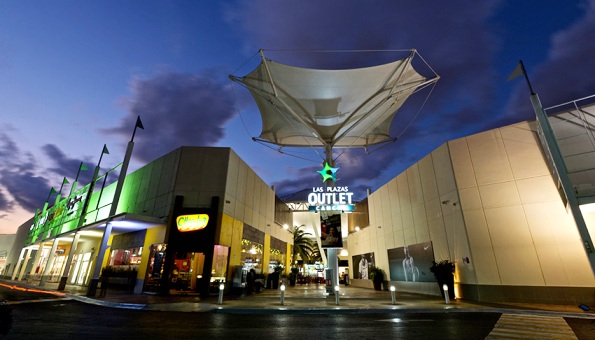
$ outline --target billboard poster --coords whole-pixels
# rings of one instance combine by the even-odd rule
[[[352,256],[353,264],[353,271],[354,269],[353,277],[356,279],[369,279],[369,269],[371,266],[375,266],[374,256],[373,252],[369,253]]]
[[[342,248],[343,246],[342,242],[341,225],[341,213],[334,211],[320,211],[321,227],[321,231],[320,235],[321,239],[321,244],[323,248]]]
[[[404,247],[389,249],[388,253],[390,276],[390,280],[395,281],[424,282],[436,282],[435,278],[430,268],[434,259],[433,247],[431,242],[426,242],[413,245],[409,245]]]

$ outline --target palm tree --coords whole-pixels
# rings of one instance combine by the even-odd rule
[[[297,259],[298,255],[304,262],[308,262],[314,250],[313,244],[311,239],[306,236],[312,235],[301,229],[306,226],[304,225],[299,226],[295,226],[293,233],[294,244],[293,245],[292,264],[294,264]]]
[[[322,259],[321,250],[317,243],[316,242],[312,242],[312,244],[314,248],[311,254],[310,255],[309,263],[312,264],[318,261],[322,263]]]

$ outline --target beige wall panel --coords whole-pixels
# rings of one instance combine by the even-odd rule
[[[464,212],[464,218],[471,251],[470,261],[474,266],[476,272],[478,284],[486,284],[497,285],[501,284],[497,262],[494,254],[490,235],[485,216],[482,210],[469,210]]]
[[[544,175],[549,174],[549,170],[544,158],[542,157],[541,148],[535,140],[533,143],[526,143],[504,139],[504,143],[508,154],[508,158],[515,178],[520,179]]]
[[[487,209],[485,211],[486,219],[492,240],[494,251],[500,272],[502,284],[507,285],[528,285],[541,286],[545,284],[540,268],[539,262],[532,238],[522,206],[515,206]]]
[[[245,217],[246,207],[244,203],[238,200],[237,200],[235,204],[235,211],[232,217],[241,221],[245,221]]]
[[[429,239],[429,235],[428,222],[426,214],[425,204],[421,204],[413,207],[414,225],[416,237],[416,242],[414,243],[419,243]]]
[[[261,197],[261,184],[258,177],[254,174],[254,188],[253,193],[252,208],[256,218],[256,216],[260,215]]]
[[[411,209],[411,201],[409,193],[409,186],[407,178],[407,172],[402,172],[397,178],[397,186],[398,190],[399,202],[401,212],[408,211]]]
[[[504,145],[500,135],[499,130],[491,130],[481,133],[466,137],[476,178],[478,185],[490,184],[508,181],[513,179],[512,173]]]
[[[246,182],[246,191],[245,202],[244,202],[248,208],[253,209],[254,209],[255,205],[254,203],[255,201],[256,180],[256,176],[252,171],[248,171]]]
[[[405,244],[415,244],[417,243],[415,231],[415,228],[407,228],[403,231],[405,242]]]
[[[379,237],[381,238],[377,238],[377,242],[375,247],[373,247],[373,249],[375,256],[376,265],[388,273],[389,268],[388,259],[388,254],[386,250],[386,243],[384,237]]]
[[[483,204],[484,208],[491,208],[514,205],[520,205],[520,199],[517,188],[515,182],[504,182],[500,183],[480,186],[479,189],[481,200]]]
[[[544,203],[529,204],[525,205],[525,209],[547,285],[556,286],[593,286],[595,283],[592,272],[583,269],[590,267],[576,227],[572,219],[567,213],[561,202],[542,202]]]
[[[440,260],[449,259],[446,231],[443,219],[437,219],[435,220],[428,221],[428,225],[430,236],[433,246],[435,259]]]
[[[246,200],[246,193],[248,182],[247,184],[248,173],[249,169],[246,163],[241,160],[240,159],[239,164],[237,184],[236,199],[244,204],[245,204]]]
[[[256,227],[256,224],[254,218],[254,212],[252,208],[248,206],[245,206],[244,218],[244,222],[253,227]]]
[[[460,189],[459,193],[460,199],[461,207],[464,211],[469,210],[474,210],[481,209],[483,206],[479,192],[479,189],[476,187],[471,187],[469,188]]]
[[[525,121],[502,127],[499,129],[503,139],[508,140],[515,141],[527,144],[537,144],[536,126],[534,121],[530,122],[528,121]]]
[[[236,213],[236,206],[238,202],[235,198],[231,193],[227,192],[223,201],[223,213],[232,216],[236,216],[235,211]]]
[[[369,221],[370,225],[377,225],[380,221],[380,219],[378,215],[381,208],[381,199],[380,195],[376,192],[368,196],[368,205]],[[366,227],[364,226],[360,226],[361,228]]]
[[[521,201],[525,204],[548,201],[555,201],[559,204],[562,205],[559,194],[556,188],[553,180],[551,176],[547,175],[548,176],[543,176],[519,180],[516,182]]]
[[[463,282],[471,284],[476,284],[477,280],[473,261],[467,264],[462,261],[463,257],[467,257],[472,258],[464,222],[462,212],[459,210],[454,212],[450,215],[445,217],[446,230],[453,230],[454,237],[449,237],[449,241],[455,246],[450,248],[450,251],[454,253],[453,259],[457,262],[457,279],[459,282]]]
[[[395,241],[395,237],[393,232],[392,232],[385,234],[384,238],[385,240],[386,249],[389,249],[396,248]]]
[[[427,220],[431,220],[435,219],[442,218],[442,205],[439,197],[437,197],[426,201],[426,216]]]
[[[386,184],[381,189],[380,194],[381,192],[382,206],[381,215],[379,216],[381,219],[381,223],[377,224],[383,226],[384,230],[392,229],[392,205],[390,201],[389,188]]]
[[[449,192],[454,191],[456,188],[457,181],[453,172],[453,169],[451,157],[448,145],[444,144],[438,148],[431,154],[434,167],[434,171],[437,182],[438,191],[439,195]]]
[[[394,247],[402,247],[406,245],[405,243],[405,239],[403,230],[396,232],[394,232]]]
[[[461,138],[448,142],[447,144],[450,155],[457,187],[460,188],[477,187],[473,165],[469,151],[466,138]],[[437,174],[439,186],[441,181]],[[438,170],[435,172],[439,173]]]
[[[241,161],[239,157],[235,152],[231,151],[230,154],[229,165],[227,171],[227,186],[226,191],[233,194],[233,196],[237,196],[238,178],[239,180],[240,163]]]
[[[390,204],[391,204],[392,214],[394,215],[400,208],[399,193],[397,180],[398,179],[394,178],[391,180],[386,184],[384,185],[388,187],[388,188]]]
[[[425,201],[439,197],[438,188],[436,180],[436,176],[434,170],[434,166],[432,158],[432,153],[422,159],[419,163],[419,170],[423,196]]]
[[[406,170],[409,189],[409,197],[410,201],[413,206],[423,203],[424,199],[420,178],[419,171],[417,163]]]

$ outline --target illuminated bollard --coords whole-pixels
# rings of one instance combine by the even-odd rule
[[[280,288],[281,292],[281,305],[284,305],[284,300],[285,288],[286,290],[285,284],[281,284]]]
[[[222,304],[223,302],[223,295],[225,286],[223,283],[219,285],[219,289],[218,304]]]
[[[394,286],[390,286],[391,296],[392,303],[393,305],[396,304],[396,288]]]
[[[340,287],[338,285],[336,286],[335,287],[335,293],[336,305],[339,305],[339,291]]]
[[[447,284],[443,284],[442,288],[443,288],[445,300],[446,305],[447,304],[449,304],[449,297],[448,290],[448,286]]]

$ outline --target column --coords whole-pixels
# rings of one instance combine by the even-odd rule
[[[67,283],[68,278],[70,269],[71,267],[72,260],[78,246],[78,242],[80,237],[80,233],[76,232],[73,238],[73,241],[71,245],[67,259],[67,260],[64,266],[64,270],[61,277],[59,285],[57,290],[59,291],[63,291],[64,290]]]
[[[22,248],[17,262],[14,268],[13,269],[13,273],[11,277],[11,280],[14,281],[17,275],[19,267],[23,261],[26,248]]]
[[[43,272],[41,278],[39,286],[41,287],[45,285],[45,282],[47,278],[47,276],[51,269],[55,256],[56,249],[59,241],[57,237],[53,243]]]
[[[32,249],[29,247],[28,249],[27,247],[27,252],[25,257],[23,261],[22,267],[21,267],[17,281],[21,281],[23,276],[24,276],[27,265],[30,258]]]

